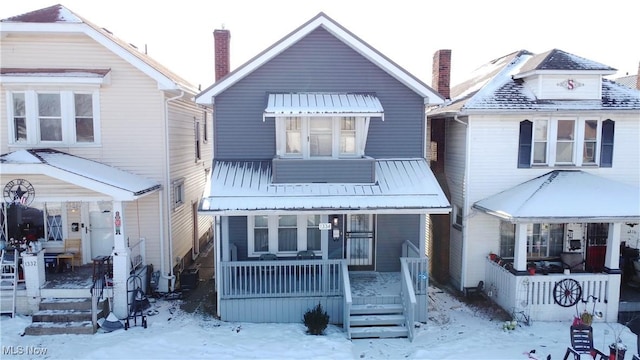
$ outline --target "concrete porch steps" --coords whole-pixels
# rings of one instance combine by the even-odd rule
[[[40,301],[39,310],[32,317],[32,324],[25,329],[25,335],[42,335],[65,334],[94,334],[95,330],[92,323],[91,302],[91,298],[47,298]],[[98,303],[98,318],[104,317],[103,306],[103,302]]]
[[[350,331],[352,339],[373,338],[407,338],[409,334],[408,330],[405,325],[405,319],[402,304],[372,304],[352,305],[350,313]]]

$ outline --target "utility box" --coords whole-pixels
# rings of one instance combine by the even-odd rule
[[[182,290],[192,290],[196,288],[199,282],[199,269],[198,268],[194,269],[188,269],[183,271],[180,276],[180,285]]]

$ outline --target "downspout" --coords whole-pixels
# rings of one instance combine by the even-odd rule
[[[171,186],[170,163],[170,158],[169,154],[170,150],[169,131],[169,118],[168,110],[169,102],[180,98],[184,95],[184,91],[181,89],[180,94],[165,100],[164,113],[165,137],[165,165],[166,169],[165,174],[165,181],[167,189],[165,193],[166,203],[166,212],[168,221],[167,225],[168,235],[167,240],[168,252],[170,261],[169,264],[168,275],[164,275],[166,271],[163,255],[162,258],[161,267],[163,267],[161,275],[164,279],[171,281],[169,289],[170,292],[174,292],[176,276],[173,272],[173,254],[172,231],[172,223],[170,213],[170,194],[172,190]]]
[[[467,237],[468,228],[466,223],[468,216],[464,216],[463,219],[462,230],[463,228],[462,237],[462,257],[461,261],[462,265],[460,289],[462,291],[466,287],[467,269],[468,246],[467,241],[468,235]],[[458,118],[457,114],[452,118],[457,122],[462,124],[466,127],[465,150],[465,169],[468,169],[464,172],[463,179],[463,183],[466,188],[468,186],[470,155],[470,137],[469,124],[464,122]],[[467,196],[464,196],[463,211],[469,210],[468,201],[469,203],[468,194],[468,190],[466,190]]]

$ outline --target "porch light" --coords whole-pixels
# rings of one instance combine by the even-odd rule
[[[339,220],[338,216],[334,216],[332,220],[333,228],[338,227],[339,221]]]

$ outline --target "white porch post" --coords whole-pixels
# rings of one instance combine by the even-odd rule
[[[517,223],[515,227],[515,238],[514,261],[514,268],[519,274],[520,272],[524,273],[528,270],[526,269],[527,263],[527,224]]]
[[[23,274],[25,283],[27,298],[29,312],[32,314],[38,311],[41,298],[41,293],[40,289],[45,282],[45,277],[44,248],[36,253],[26,252],[21,253],[23,269]]]
[[[215,237],[214,241],[215,247],[214,252],[215,260],[215,264],[214,283],[216,291],[216,300],[218,305],[216,307],[216,315],[220,318],[221,288],[221,256],[220,252],[221,246],[221,221],[220,216],[215,216],[214,220],[215,222]]]
[[[608,273],[612,273],[612,270],[617,270],[617,273],[621,272],[619,268],[620,254],[620,247],[621,227],[621,223],[610,223],[609,226],[607,242],[605,262],[605,269]]]
[[[127,294],[127,282],[130,270],[130,263],[129,259],[128,248],[125,237],[125,227],[123,207],[121,201],[113,201],[113,213],[114,247],[112,255],[113,257],[113,311],[116,316],[121,319],[126,318],[128,315],[127,305],[128,307]]]
[[[426,214],[420,216],[420,220],[419,241],[419,250],[420,252],[419,257],[423,258],[426,257],[426,225],[427,217],[430,216]]]

